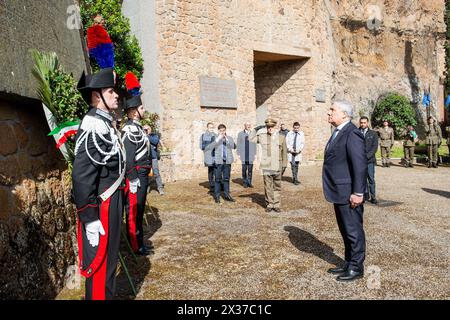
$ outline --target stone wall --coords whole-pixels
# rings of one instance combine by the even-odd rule
[[[301,124],[301,129],[309,139],[308,140],[303,151],[303,156],[307,159],[314,158],[317,153],[320,152],[321,144],[316,142],[313,137],[317,136],[323,129],[316,126],[316,121],[315,117],[324,117],[323,108],[317,113],[314,107],[314,98],[310,92],[314,92],[314,85],[311,80],[312,76],[311,62],[306,59],[298,61],[276,62],[266,63],[262,65],[256,66],[254,71],[255,77],[256,101],[257,106],[265,105],[268,109],[267,113],[273,117],[280,120],[280,124],[285,123],[290,130],[294,122],[298,120]]]
[[[80,32],[76,27],[74,11],[75,0],[23,0],[19,1],[13,0],[2,0],[0,4],[0,41],[2,48],[0,52],[0,92],[7,92],[26,97],[37,98],[35,91],[36,82],[31,72],[33,62],[29,50],[34,49],[46,51],[53,51],[57,53],[60,61],[67,71],[74,73],[75,78],[79,77],[85,67]]]
[[[257,123],[260,98],[272,106],[267,108],[268,114],[284,122],[300,121],[306,134],[305,159],[310,160],[321,154],[331,131],[326,121],[326,113],[332,97],[345,98],[353,102],[359,114],[370,115],[379,97],[389,91],[396,90],[417,102],[424,89],[430,87],[435,104],[433,112],[440,120],[444,116],[441,83],[444,70],[444,0],[396,0],[310,0],[306,1],[288,0],[224,0],[157,0],[151,5],[146,5],[141,1],[135,2],[127,1],[128,6],[134,6],[146,14],[129,8],[132,24],[141,25],[142,18],[150,15],[156,26],[156,46],[150,50],[143,50],[144,59],[151,59],[152,67],[144,72],[158,75],[159,98],[155,100],[160,105],[161,121],[164,142],[174,154],[173,161],[177,168],[175,174],[177,180],[203,175],[202,154],[198,147],[198,140],[207,122],[226,123],[229,134],[235,137],[245,121]],[[199,75],[236,80],[238,93],[238,106],[236,110],[200,107]],[[255,63],[257,50],[272,53],[302,51],[306,62],[301,67],[297,64],[301,54],[290,62],[272,61],[266,66]],[[325,102],[316,102],[318,90],[325,92]],[[425,115],[423,108],[417,108],[419,118]],[[136,33],[146,34],[142,30]]]
[[[309,59],[303,67],[293,66],[292,71],[287,67],[286,73],[292,73],[293,78],[271,97],[274,104],[268,115],[273,116],[279,120],[291,122],[292,117],[305,124],[305,129],[309,131],[307,152],[310,158],[314,158],[316,153],[323,148],[329,129],[324,116],[327,108],[326,104],[315,102],[314,96],[316,87],[327,90],[327,99],[330,99],[331,67],[325,63],[328,59],[328,47],[334,44],[327,31],[314,33],[312,29],[324,30],[328,16],[322,1],[251,1],[247,0],[231,1],[215,1],[191,0],[189,1],[156,1],[156,22],[158,39],[158,60],[160,79],[160,96],[163,112],[161,120],[164,142],[174,153],[174,162],[177,167],[177,179],[204,176],[202,153],[198,146],[198,141],[208,122],[213,122],[216,126],[220,123],[226,123],[228,134],[236,138],[246,120],[256,125],[256,96],[255,87],[264,84],[258,84],[254,70],[255,51],[260,50],[277,53],[279,48],[287,48],[287,51],[299,51],[310,52],[313,58]],[[238,93],[238,109],[201,108],[199,100],[199,79],[201,75],[236,80]],[[277,104],[283,102],[290,105],[285,110]],[[271,76],[276,81],[276,70]]]
[[[75,216],[73,207],[70,201],[70,180],[62,156],[56,148],[53,138],[46,136],[49,130],[40,104],[35,102],[13,102],[0,99],[0,299],[54,298],[63,285],[67,267],[75,264]]]

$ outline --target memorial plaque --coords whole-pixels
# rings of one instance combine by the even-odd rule
[[[316,90],[315,94],[316,102],[320,102],[325,103],[326,101],[326,90],[324,89],[316,89]]]
[[[237,86],[235,80],[226,80],[212,77],[200,76],[200,107],[210,107],[233,108],[238,108],[237,99]]]

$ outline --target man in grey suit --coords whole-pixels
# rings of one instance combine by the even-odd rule
[[[363,203],[367,180],[368,163],[365,146],[364,137],[360,130],[351,122],[353,115],[353,107],[349,102],[341,100],[333,103],[328,112],[328,122],[333,125],[335,129],[326,146],[323,168],[323,190],[326,200],[333,203],[338,226],[344,243],[345,251],[345,262],[343,266],[329,269],[328,272],[337,276],[337,281],[351,281],[363,277],[364,272],[365,248],[365,235],[363,227],[363,214],[364,210]]]
[[[216,166],[215,173],[215,191],[214,196],[215,202],[220,204],[220,191],[221,183],[223,184],[224,200],[232,202],[236,201],[231,197],[230,192],[230,187],[231,165],[234,160],[233,153],[233,149],[236,149],[236,145],[232,137],[227,135],[226,131],[226,127],[223,123],[218,126],[219,134],[212,145],[214,147],[215,161]]]
[[[237,140],[237,152],[241,160],[242,164],[242,174],[243,184],[244,188],[249,188],[247,187],[253,188],[252,181],[253,165],[256,153],[256,143],[249,141],[249,135],[251,131],[251,125],[248,121],[244,125],[244,131],[239,132]]]
[[[208,193],[211,195],[214,195],[215,183],[215,175],[214,177],[215,172],[214,151],[213,143],[217,137],[217,135],[214,131],[214,125],[210,121],[207,125],[207,130],[200,137],[200,148],[204,154],[204,164],[208,169],[208,178],[210,189]]]

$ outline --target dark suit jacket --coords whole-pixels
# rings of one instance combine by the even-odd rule
[[[373,130],[369,129],[368,130],[365,136],[365,148],[366,150],[368,163],[375,163],[376,159],[375,155],[378,149],[378,133]]]
[[[332,203],[339,204],[348,204],[352,193],[364,194],[366,186],[367,174],[367,159],[364,138],[360,130],[351,122],[344,126],[333,141],[326,147],[323,169],[323,189],[326,200]]]

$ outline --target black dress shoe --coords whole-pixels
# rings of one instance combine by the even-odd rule
[[[294,185],[299,185],[300,183],[297,179],[295,182],[294,180]]]
[[[279,208],[273,208],[273,212],[274,211],[278,213],[281,213],[282,210]]]
[[[344,274],[347,270],[347,266],[343,266],[345,267],[339,267],[327,269],[329,270],[327,272],[331,274],[338,275]]]
[[[215,196],[214,197],[215,203],[221,204],[219,203],[221,203],[220,198],[221,197]]]
[[[338,281],[347,282],[352,281],[363,278],[364,274],[363,272],[352,270],[353,269],[349,269],[343,274],[339,275],[336,279]]]
[[[373,204],[378,204],[378,202],[376,198],[373,198],[369,201]]]
[[[247,186],[250,188],[254,188],[254,187],[251,183]]]
[[[226,195],[228,196],[224,196],[224,200],[231,202],[236,202],[235,198],[234,200],[230,195]]]
[[[274,209],[272,208],[267,208],[266,207],[265,212],[270,212]]]
[[[246,184],[243,185],[244,188],[248,188],[249,186]]]

